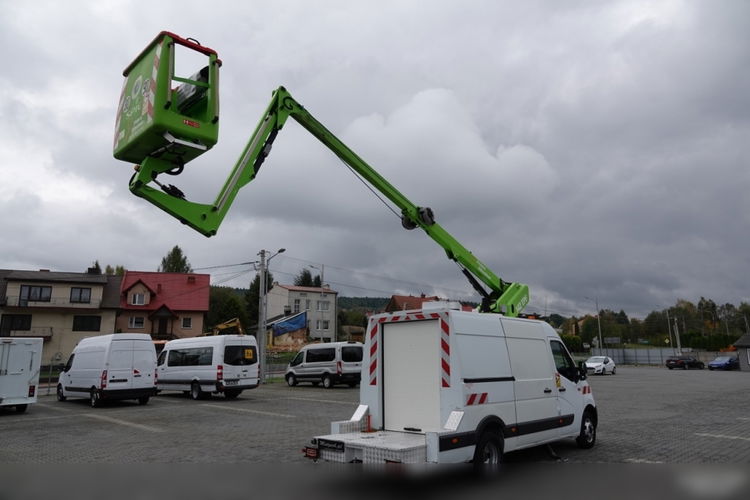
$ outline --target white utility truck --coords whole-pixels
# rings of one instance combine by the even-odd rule
[[[462,311],[456,305],[435,303],[440,308],[380,314],[371,317],[366,335],[359,406],[350,420],[331,423],[331,434],[314,437],[304,451],[309,458],[348,463],[500,463],[503,453],[573,437],[582,448],[593,447],[596,436],[597,411],[585,370],[576,365],[557,333],[544,321]]]
[[[36,403],[40,372],[43,338],[20,338],[6,337],[0,339],[0,406],[14,406],[19,413],[24,412],[29,404]]]

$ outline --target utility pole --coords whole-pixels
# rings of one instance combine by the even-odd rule
[[[261,250],[258,255],[260,255],[259,274],[259,307],[257,335],[259,354],[259,383],[265,383],[265,366],[266,350],[265,339],[266,335],[265,326],[266,310],[265,312],[266,276],[266,250]]]
[[[750,334],[750,324],[748,324],[748,320],[746,315],[743,315],[743,316],[745,323],[746,329],[746,333]]]
[[[675,336],[677,344],[677,354],[680,355],[682,354],[681,347],[681,343],[679,335],[678,321],[676,317],[674,319],[675,324],[674,326]]]

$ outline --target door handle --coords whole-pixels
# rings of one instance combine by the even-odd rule
[[[545,394],[551,393],[552,391],[551,389],[547,388],[544,391]]]
[[[559,390],[559,392],[565,392],[566,390],[566,388],[562,387],[560,387]]]

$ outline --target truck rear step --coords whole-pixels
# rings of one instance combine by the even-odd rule
[[[317,445],[319,452],[318,458],[326,461],[342,463],[358,462],[367,463],[386,463],[390,462],[405,463],[424,463],[426,459],[426,439],[424,434],[387,431],[377,431],[375,432],[358,432],[320,436],[312,442]]]

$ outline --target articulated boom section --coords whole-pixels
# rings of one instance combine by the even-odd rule
[[[436,222],[431,209],[415,205],[341,141],[299,104],[283,86],[274,91],[271,101],[220,192],[212,204],[203,204],[189,201],[177,187],[159,182],[157,177],[162,174],[176,175],[182,171],[184,164],[212,146],[215,141],[198,136],[190,138],[192,127],[199,131],[202,124],[189,116],[183,117],[180,138],[176,140],[169,130],[158,130],[158,148],[137,160],[119,154],[116,146],[115,156],[126,161],[140,161],[130,182],[130,190],[206,236],[214,236],[240,189],[255,178],[268,154],[277,135],[289,117],[293,118],[371,185],[385,196],[401,210],[403,227],[407,229],[421,228],[446,251],[447,256],[458,264],[473,286],[484,297],[480,311],[501,313],[510,316],[517,316],[528,303],[528,287],[524,284],[504,282]],[[192,99],[188,109],[197,109],[210,114],[205,117],[207,126],[218,123],[218,59],[213,51],[193,44],[167,32],[162,32],[167,41],[175,39],[193,49],[209,55],[211,71],[203,71],[207,76],[207,83],[200,76],[190,79],[179,79],[173,76],[173,68],[154,71],[154,79],[159,87],[159,78],[172,79],[205,91]],[[128,144],[140,146],[138,152],[145,149],[138,137],[128,137]],[[177,114],[180,110],[170,101],[165,109]],[[147,49],[140,57],[153,58],[153,53]],[[158,36],[151,46],[161,47]],[[141,62],[137,59],[129,68]],[[486,291],[480,282],[491,290]]]

